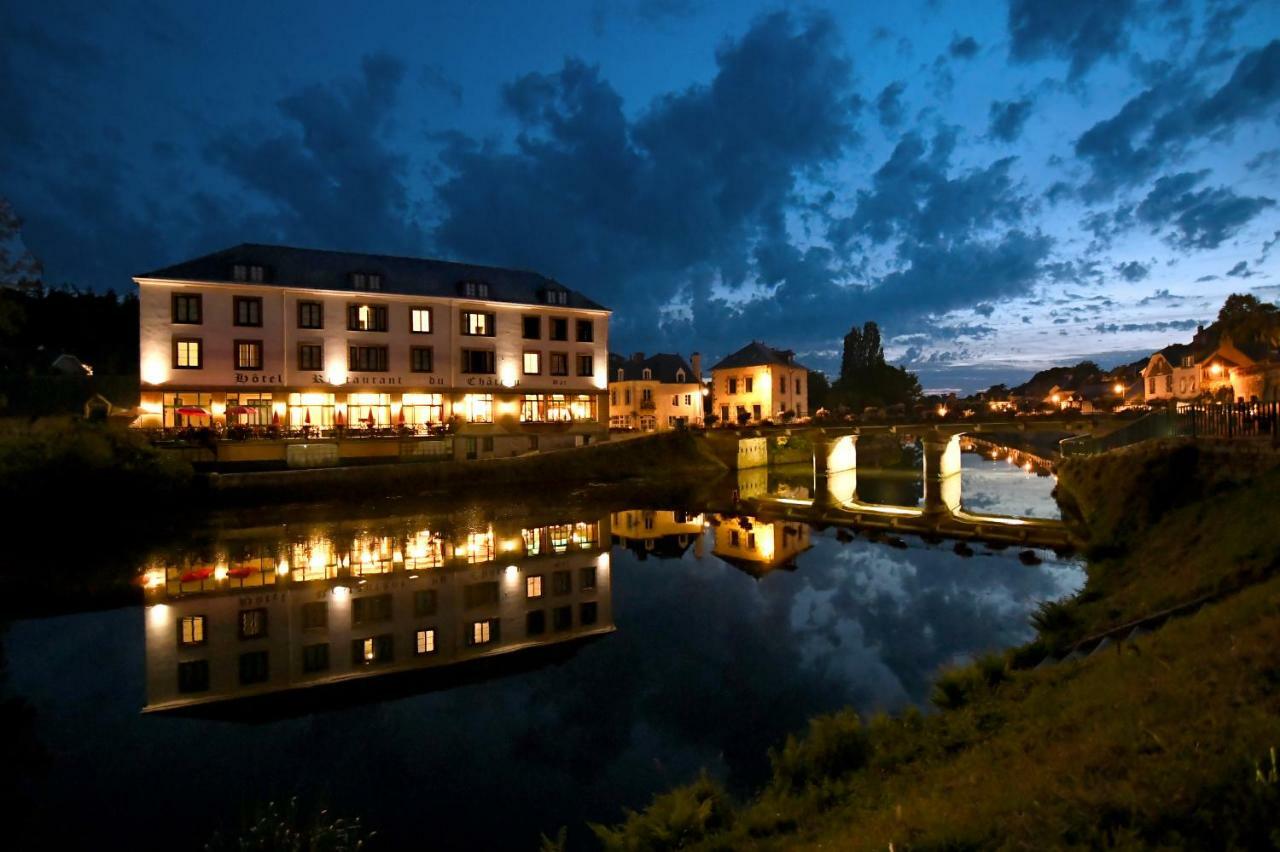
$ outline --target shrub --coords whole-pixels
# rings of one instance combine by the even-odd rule
[[[964,666],[947,670],[940,674],[935,683],[931,701],[939,709],[957,709],[970,703],[975,699],[988,694],[1008,678],[1003,654],[987,654]]]
[[[594,824],[590,826],[605,849],[614,852],[655,852],[685,848],[732,826],[734,814],[728,796],[720,785],[704,773],[691,784],[657,796],[643,812],[628,812],[624,823],[615,828]]]
[[[296,797],[283,810],[274,802],[269,802],[264,813],[260,816],[234,841],[229,841],[216,834],[205,846],[206,852],[262,850],[262,852],[352,852],[366,848],[367,842],[375,837],[374,833],[366,831],[359,820],[334,819],[323,809],[311,820],[300,815]]]
[[[774,786],[795,791],[841,777],[864,767],[871,753],[870,738],[858,715],[851,710],[845,709],[833,714],[821,716],[812,719],[803,738],[798,739],[793,735],[788,737],[782,749],[770,751]]]

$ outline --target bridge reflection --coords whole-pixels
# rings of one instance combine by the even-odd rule
[[[1072,546],[1064,523],[1055,519],[973,512],[963,508],[962,450],[967,449],[1007,460],[1029,472],[1049,476],[1053,467],[1048,460],[1031,453],[956,433],[944,434],[933,432],[921,436],[923,499],[915,506],[871,502],[859,497],[856,434],[835,435],[815,442],[813,493],[800,493],[793,487],[774,494],[759,486],[759,472],[740,471],[739,495],[750,511],[759,515],[819,524],[916,534],[925,536],[1063,550]]]

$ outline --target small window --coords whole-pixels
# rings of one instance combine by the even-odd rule
[[[323,329],[323,303],[315,301],[304,301],[298,303],[298,327],[302,329]]]
[[[499,586],[497,582],[490,581],[465,585],[463,590],[464,608],[468,609],[496,605],[499,599]]]
[[[495,333],[495,316],[493,312],[463,311],[461,315],[461,334],[468,336],[485,336],[492,337]]]
[[[553,574],[553,592],[557,595],[569,594],[572,590],[572,580],[570,571],[558,571]]]
[[[235,345],[235,370],[261,370],[263,366],[263,343],[259,340],[236,340]]]
[[[686,379],[686,375],[683,369],[678,369],[676,373],[676,379],[677,383],[684,383]]]
[[[545,610],[535,610],[526,613],[526,635],[531,636],[543,635],[546,631],[546,614]]]
[[[561,317],[553,317],[549,319],[550,326],[549,339],[553,341],[568,341],[568,319]]]
[[[302,627],[305,630],[325,629],[328,625],[328,607],[326,601],[318,601],[303,604],[301,607]]]
[[[484,299],[489,298],[489,286],[486,282],[468,281],[463,283],[462,289],[463,295],[469,298]]]
[[[522,335],[524,339],[541,339],[541,317],[534,315],[526,315],[522,317]]]
[[[243,640],[262,638],[268,636],[268,611],[264,608],[240,610],[238,619],[239,637]]]
[[[617,369],[617,381],[620,382],[624,381],[624,369]]]
[[[389,593],[383,595],[369,596],[352,599],[351,616],[351,622],[353,626],[389,620],[392,615],[392,597]]]
[[[553,376],[566,376],[569,374],[568,365],[568,354],[561,352],[554,352],[550,354],[549,374]]]
[[[180,622],[179,637],[179,644],[183,647],[199,646],[205,644],[205,616],[201,615],[183,617]]]
[[[595,566],[588,566],[580,569],[580,587],[583,591],[596,589],[597,571]]]
[[[410,347],[410,367],[412,372],[421,373],[431,373],[433,370],[433,351],[432,347]]]
[[[393,660],[393,637],[388,634],[352,640],[352,664],[358,666],[389,662]]]
[[[176,293],[172,295],[171,312],[172,323],[179,324],[202,324],[202,296],[198,294],[190,294]]]
[[[382,278],[380,274],[374,273],[364,273],[358,272],[352,274],[352,283],[353,289],[374,291],[381,290],[381,286]]]
[[[753,393],[753,377],[746,377],[744,381],[745,383],[745,393]]]
[[[523,352],[523,371],[524,375],[539,375],[541,372],[541,353],[537,352]]]
[[[737,394],[737,378],[728,378],[728,394]]]
[[[468,633],[468,644],[474,646],[486,644],[497,641],[499,637],[499,623],[496,619],[471,622]]]
[[[592,320],[587,320],[579,319],[576,323],[576,336],[577,342],[594,342],[594,325]]]
[[[202,369],[202,340],[198,338],[179,338],[174,340],[172,364],[174,369]]]
[[[241,684],[253,684],[266,682],[269,677],[269,661],[268,652],[264,650],[242,653],[239,657],[239,679]]]
[[[595,625],[598,620],[598,603],[595,601],[588,601],[580,604],[580,615],[579,619],[582,626],[586,626]]]
[[[567,305],[568,301],[568,291],[558,288],[551,288],[546,290],[544,295],[547,304],[558,305]]]
[[[652,370],[649,368],[644,368],[642,371],[642,380],[652,380]]]
[[[427,655],[436,652],[435,630],[432,628],[417,630],[415,634],[415,654],[420,655]]]
[[[496,373],[495,360],[495,353],[491,350],[482,350],[464,349],[461,351],[462,359],[461,369],[463,373],[476,374],[492,374]]]
[[[794,382],[794,392],[797,394],[801,393],[802,386],[800,378],[796,378]]]
[[[579,354],[577,357],[577,375],[580,377],[590,377],[594,375],[593,356],[589,355]]]
[[[239,326],[262,327],[262,316],[263,300],[259,297],[244,297],[238,296],[233,298],[233,309],[234,325]]]
[[[302,668],[304,673],[316,673],[330,670],[330,647],[328,643],[314,643],[302,647]]]
[[[349,346],[349,352],[348,369],[353,372],[385,372],[388,368],[388,348],[384,346]]]
[[[198,660],[194,661],[182,662],[178,664],[178,692],[187,693],[207,691],[209,687],[209,665],[207,660]]]
[[[319,371],[323,369],[323,347],[319,344],[305,343],[298,346],[298,368],[302,370]]]
[[[526,597],[530,599],[540,598],[543,594],[543,575],[533,575],[526,578]]]
[[[348,330],[359,331],[386,332],[388,327],[387,322],[387,307],[376,305],[348,305]]]
[[[414,592],[414,615],[418,617],[435,615],[437,611],[438,601],[438,595],[436,590],[423,590]]]
[[[553,630],[558,631],[563,631],[571,629],[573,625],[573,607],[569,605],[558,607],[553,610]]]
[[[432,310],[429,308],[410,308],[410,329],[412,333],[422,334],[431,333],[432,329]]]

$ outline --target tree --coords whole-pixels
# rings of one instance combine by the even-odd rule
[[[921,389],[916,376],[905,369],[886,364],[880,331],[876,322],[868,321],[859,330],[855,325],[844,338],[841,374],[829,396],[831,403],[843,405],[857,411],[869,406],[881,406],[912,403],[921,396]]]
[[[26,247],[22,239],[22,221],[17,215],[6,198],[0,197],[0,286],[30,290],[39,288],[42,276],[42,265]]]
[[[1255,344],[1276,345],[1280,340],[1280,308],[1273,304],[1260,301],[1256,296],[1249,294],[1233,294],[1228,296],[1219,312],[1214,330],[1218,339],[1224,334],[1228,334],[1236,344],[1250,345]]]
[[[830,390],[830,385],[825,375],[817,371],[809,371],[807,379],[807,394],[810,412],[814,412],[821,408],[826,407]]]

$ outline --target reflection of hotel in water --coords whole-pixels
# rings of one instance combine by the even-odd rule
[[[448,665],[612,632],[608,520],[508,529],[494,523],[454,533],[406,526],[394,532],[329,534],[236,547],[239,556],[222,554],[201,563],[159,565],[147,570],[146,667],[149,710],[161,710]]]
[[[717,516],[711,521],[715,532],[714,554],[723,560],[754,576],[760,576],[778,568],[793,569],[796,556],[811,547],[809,525],[801,522],[766,521],[749,516]]]
[[[630,550],[643,560],[651,555],[661,559],[681,557],[693,544],[696,556],[702,557],[702,534],[704,527],[704,515],[691,513],[680,510],[628,510],[613,513],[610,518],[613,535],[613,542]]]

